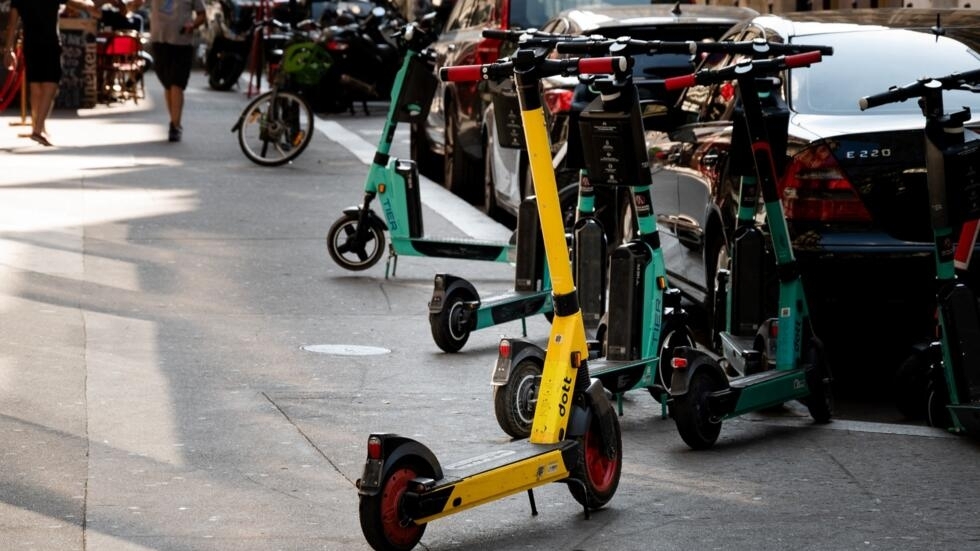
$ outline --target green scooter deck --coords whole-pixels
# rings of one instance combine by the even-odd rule
[[[432,257],[455,258],[471,260],[493,261],[508,262],[508,252],[514,247],[506,243],[487,241],[476,241],[465,239],[442,238],[438,239],[420,238],[405,238],[392,236],[392,245],[396,253],[413,254]]]
[[[551,303],[552,289],[545,289],[538,291],[510,291],[480,302],[477,314],[477,329],[479,329],[522,319],[552,311]]]

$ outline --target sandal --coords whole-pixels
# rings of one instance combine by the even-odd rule
[[[30,135],[30,139],[44,146],[49,147],[53,145],[44,135],[37,133],[33,133]]]

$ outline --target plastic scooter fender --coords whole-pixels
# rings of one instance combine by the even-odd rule
[[[368,210],[366,215],[369,222],[376,224],[384,231],[388,231],[389,229],[385,221],[376,215],[376,213],[372,210]],[[359,215],[362,208],[361,206],[351,206],[343,209],[342,213],[346,215]]]
[[[390,466],[397,464],[400,459],[411,456],[418,457],[427,464],[433,474],[432,479],[439,480],[443,478],[441,466],[433,453],[424,445],[412,439],[395,434],[373,434],[372,437],[380,437],[382,441],[382,457],[381,461],[368,460],[365,465],[364,473],[356,483],[359,495],[370,496],[377,495],[381,489],[381,482],[385,477]]]
[[[675,357],[683,357],[687,359],[688,365],[683,369],[674,369],[672,376],[670,392],[671,396],[679,396],[687,394],[690,381],[698,370],[707,370],[721,389],[729,389],[729,381],[722,368],[714,358],[704,352],[687,347],[677,347]]]
[[[432,298],[429,303],[429,314],[437,314],[442,312],[445,302],[445,298],[458,288],[466,289],[473,297],[476,297],[476,307],[479,308],[479,295],[475,288],[470,282],[463,278],[449,274],[437,274],[434,278],[434,286]],[[476,316],[470,318],[471,329],[476,330]]]
[[[603,448],[606,449],[617,444],[608,440],[615,432],[616,412],[608,398],[602,383],[597,379],[591,379],[589,386],[583,396],[584,400],[584,407],[578,407],[572,408],[572,413],[569,421],[566,438],[573,438],[583,436],[588,431],[593,415],[599,419],[602,429],[600,433],[603,440]]]
[[[492,376],[491,385],[496,386],[501,386],[507,384],[513,368],[527,358],[535,358],[539,361],[540,365],[544,365],[545,354],[545,350],[539,346],[525,339],[519,338],[506,338],[510,343],[511,352],[509,358],[498,357]]]

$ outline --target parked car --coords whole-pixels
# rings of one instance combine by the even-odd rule
[[[411,126],[411,156],[418,164],[421,172],[462,197],[476,203],[482,199],[483,150],[482,145],[482,120],[490,95],[486,83],[439,83],[427,119]],[[446,66],[488,63],[501,58],[501,40],[483,38],[482,31],[487,28],[514,29],[540,28],[547,20],[563,10],[594,4],[595,0],[455,0],[439,39],[432,46],[437,71]],[[609,0],[606,4],[639,4],[642,0]]]
[[[914,101],[863,112],[858,107],[859,98],[929,75],[941,75],[980,68],[980,54],[962,42],[928,31],[936,16],[920,30],[831,22],[840,14],[811,12],[760,16],[734,27],[722,40],[764,40],[830,46],[834,53],[808,68],[795,69],[783,74],[777,90],[790,109],[785,167],[779,190],[818,334],[825,330],[824,340],[838,360],[872,362],[862,375],[884,376],[931,327],[934,269],[924,163],[921,111]],[[740,159],[729,151],[735,102],[732,83],[688,88],[677,107],[694,122],[653,136],[654,200],[662,230],[666,260],[672,283],[713,311],[714,286],[719,268],[727,265],[739,184],[731,167]],[[947,107],[967,106],[980,115],[980,96],[963,91],[947,97]],[[721,67],[735,60],[719,55],[704,62],[703,68]]]
[[[753,9],[727,6],[650,4],[627,6],[589,6],[564,11],[541,26],[541,31],[572,35],[599,35],[612,39],[624,36],[645,40],[686,41],[716,40],[737,23],[759,14]],[[483,117],[483,136],[484,176],[483,209],[492,216],[506,215],[506,219],[515,216],[521,200],[533,192],[528,174],[526,152],[512,146],[519,143],[509,138],[520,131],[512,123],[497,129],[496,103],[508,108],[503,122],[513,118],[516,105],[509,82],[497,90]],[[587,85],[574,78],[557,77],[546,80],[544,94],[559,189],[575,203],[579,170],[584,167],[581,138],[578,129],[578,113],[596,97]],[[679,53],[636,57],[633,69],[634,80],[642,101],[656,100],[663,104],[674,104],[680,92],[665,93],[659,79],[690,73],[695,65],[691,56]],[[612,188],[597,188],[597,213],[609,233],[610,242],[618,242],[622,223],[622,202],[628,200],[628,193]],[[506,133],[505,147],[497,135],[502,131]]]

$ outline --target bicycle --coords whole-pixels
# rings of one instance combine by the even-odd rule
[[[318,28],[312,21],[302,22],[295,27],[275,20],[270,20],[262,24],[275,26],[289,35],[270,90],[257,96],[245,107],[231,131],[237,133],[240,147],[248,159],[262,166],[278,166],[291,162],[305,150],[312,138],[314,119],[313,111],[310,105],[294,88],[312,85],[319,81],[328,70],[332,62],[328,53],[316,41],[309,27]]]

